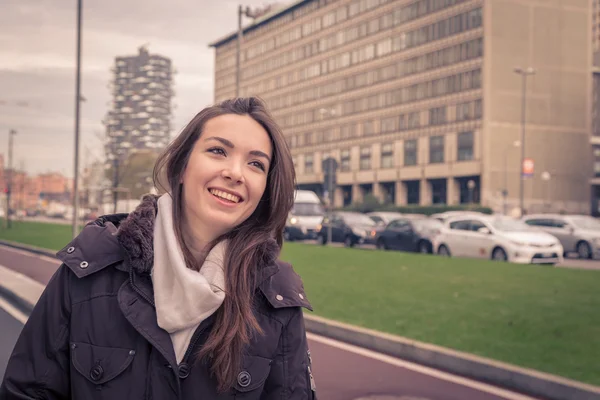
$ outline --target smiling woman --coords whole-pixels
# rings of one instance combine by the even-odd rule
[[[259,98],[239,98],[209,107],[198,113],[159,158],[154,169],[155,183],[165,193],[161,196],[146,196],[132,214],[105,216],[88,225],[77,238],[57,254],[63,262],[33,312],[19,340],[0,389],[0,399],[44,397],[81,398],[170,398],[176,389],[178,398],[245,399],[274,398],[315,399],[315,388],[301,307],[310,308],[301,280],[289,264],[278,261],[286,220],[293,203],[295,176],[291,156],[280,129]]]

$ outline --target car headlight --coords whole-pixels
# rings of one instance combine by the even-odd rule
[[[352,228],[352,232],[356,235],[362,237],[366,236],[365,235],[365,231],[361,229],[356,228]]]
[[[292,217],[290,220],[290,223],[293,225],[297,223],[298,221],[296,217]]]

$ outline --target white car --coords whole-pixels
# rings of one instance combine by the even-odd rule
[[[502,216],[491,216],[470,214],[452,218],[446,221],[445,226],[436,241],[438,254],[446,256],[481,258],[527,264],[555,264],[563,261],[563,248],[559,241],[552,235],[531,228],[522,221]]]
[[[448,211],[440,213],[437,213],[430,215],[430,218],[436,219],[442,222],[445,222],[450,219],[456,217],[468,215],[475,215],[479,216],[486,215],[482,213],[477,211],[463,210],[457,210],[455,211]]]

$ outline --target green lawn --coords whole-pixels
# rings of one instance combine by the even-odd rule
[[[600,272],[537,266],[504,264],[478,260],[452,259],[395,252],[386,252],[324,247],[287,242],[281,258],[293,263],[295,269],[303,278],[307,293],[317,315],[411,338],[559,375],[600,386]],[[39,223],[16,222],[10,231],[0,227],[0,238],[58,250],[70,240],[70,226]]]

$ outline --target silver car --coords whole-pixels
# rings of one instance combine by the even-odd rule
[[[586,259],[590,259],[600,257],[600,221],[590,216],[578,215],[541,214],[537,215],[529,215],[524,217],[523,221],[532,227],[536,227],[556,237],[561,243],[566,254],[570,252],[578,252],[579,258]]]

